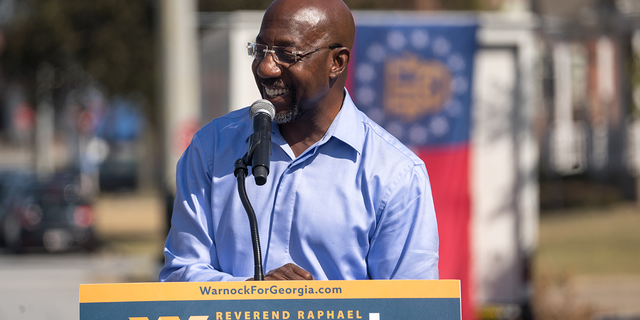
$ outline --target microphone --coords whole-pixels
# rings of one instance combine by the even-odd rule
[[[275,115],[275,108],[271,102],[265,99],[261,99],[254,102],[249,109],[249,114],[252,120],[253,132],[249,140],[249,159],[251,159],[252,173],[253,174],[257,185],[265,185],[269,171],[271,149],[271,126],[272,120]]]

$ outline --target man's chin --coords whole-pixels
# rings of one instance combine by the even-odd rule
[[[278,124],[282,124],[291,122],[295,120],[295,119],[299,117],[299,110],[296,104],[293,107],[284,112],[278,113],[275,114],[273,121],[274,122]]]

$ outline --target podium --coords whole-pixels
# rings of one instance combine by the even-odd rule
[[[356,281],[270,281],[248,282],[189,282],[155,283],[91,284],[80,285],[80,320],[247,320],[342,319],[384,320],[393,319],[426,319],[461,320],[460,280],[360,280]]]

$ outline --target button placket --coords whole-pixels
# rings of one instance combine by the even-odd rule
[[[265,270],[270,270],[279,267],[284,264],[283,261],[293,262],[289,250],[290,236],[292,231],[294,210],[296,184],[295,173],[291,172],[297,161],[290,163],[279,178],[277,189],[274,199],[273,211],[271,213],[271,220],[269,228],[269,238],[265,258]],[[271,265],[270,261],[277,261],[279,265]],[[280,190],[287,190],[287,193],[280,193]]]

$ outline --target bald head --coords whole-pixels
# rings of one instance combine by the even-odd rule
[[[275,50],[269,55],[254,59],[252,69],[256,82],[263,97],[270,100],[276,108],[275,121],[281,125],[281,133],[286,132],[290,135],[288,142],[299,139],[307,140],[309,136],[317,134],[321,137],[339,111],[345,94],[344,89],[348,75],[348,65],[355,32],[354,20],[348,7],[340,0],[275,0],[265,12],[256,42],[269,47],[288,50],[288,57],[280,50],[279,57]]]
[[[297,36],[304,39],[309,42],[309,45],[315,45],[319,44],[310,42],[322,42],[326,44],[337,44],[351,49],[354,40],[355,26],[352,14],[346,4],[341,0],[275,0],[268,8],[263,19],[262,27],[277,21],[281,22],[285,21],[293,27],[287,31],[301,32]]]

